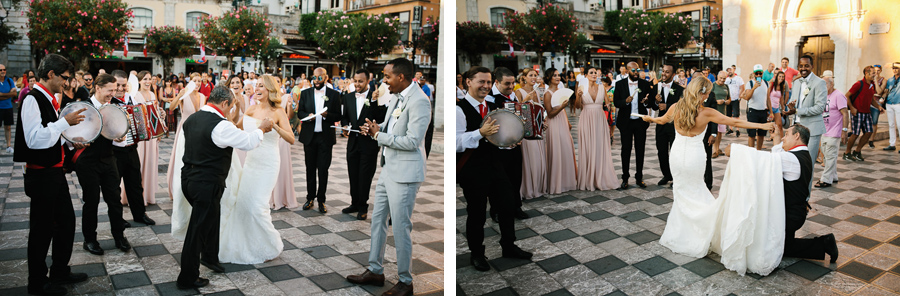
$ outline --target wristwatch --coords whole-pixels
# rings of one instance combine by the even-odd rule
[[[848,128],[844,127],[846,128],[842,128],[842,131],[847,132],[848,130]]]

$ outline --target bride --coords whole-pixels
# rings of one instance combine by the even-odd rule
[[[239,119],[237,126],[245,130],[256,129],[260,121],[265,118],[273,118],[275,125],[274,131],[264,134],[263,140],[257,148],[246,153],[245,166],[241,167],[241,161],[236,157],[232,157],[231,169],[226,180],[226,189],[220,202],[221,212],[218,260],[222,262],[241,264],[258,264],[277,257],[283,249],[283,243],[279,234],[272,223],[268,203],[278,176],[280,164],[280,156],[278,152],[278,141],[282,139],[290,143],[294,142],[286,114],[280,106],[281,98],[273,77],[265,74],[256,85],[255,97],[259,99],[259,103],[248,108],[243,117]],[[184,239],[188,219],[178,218],[186,212],[189,219],[190,209],[182,193],[173,191],[174,200],[172,223],[172,235],[179,239]],[[176,165],[180,170],[181,162],[178,158]]]
[[[722,238],[722,228],[731,229],[736,224],[742,224],[740,229],[753,229],[763,223],[750,220],[738,220],[741,213],[722,212],[733,208],[731,204],[742,203],[754,207],[753,203],[762,201],[750,200],[749,194],[727,196],[738,201],[725,201],[728,205],[723,206],[724,194],[720,194],[720,198],[716,199],[707,188],[703,180],[706,156],[702,140],[709,122],[744,128],[773,130],[774,123],[760,124],[725,116],[714,109],[702,107],[702,103],[708,98],[713,86],[707,78],[694,78],[687,88],[682,99],[671,107],[672,111],[659,118],[643,117],[645,121],[663,124],[674,121],[676,137],[671,149],[670,165],[673,177],[673,190],[674,200],[660,244],[677,253],[697,258],[705,257],[711,249],[721,254],[722,247],[727,245]],[[769,254],[763,253],[765,258],[747,258],[746,254],[739,255],[740,258],[727,258],[723,255],[722,262],[746,261],[750,260],[765,261],[767,266],[780,261],[782,250],[772,246]],[[772,269],[762,268],[750,271],[767,274]],[[737,266],[737,271],[743,275],[744,271]],[[731,161],[737,161],[736,156],[732,155]],[[722,192],[727,192],[723,181]],[[781,228],[776,231],[784,232]],[[771,213],[772,217],[778,214]]]

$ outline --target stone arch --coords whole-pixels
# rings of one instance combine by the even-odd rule
[[[776,0],[773,6],[772,17],[773,22],[783,21],[791,19],[794,19],[804,1],[802,0]],[[863,0],[835,0],[838,8],[838,13],[847,13],[861,10]]]

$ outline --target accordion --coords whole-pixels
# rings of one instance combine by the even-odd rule
[[[533,102],[506,102],[504,105],[504,109],[513,112],[523,120],[525,125],[525,130],[524,139],[533,140],[542,139],[542,133],[545,109],[540,104],[536,104]]]
[[[168,132],[168,127],[165,120],[164,112],[152,104],[139,104],[135,105],[124,105],[123,107],[128,115],[130,127],[126,140],[128,146],[140,141],[145,141],[161,137]]]

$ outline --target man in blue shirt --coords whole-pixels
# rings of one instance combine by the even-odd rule
[[[887,80],[883,96],[886,97],[886,109],[889,125],[889,147],[883,149],[887,151],[892,151],[896,149],[895,146],[897,135],[898,127],[900,127],[900,62],[895,62],[892,66],[893,76]]]
[[[14,80],[7,76],[7,67],[0,63],[0,124],[5,128],[5,138],[7,146],[6,152],[11,154],[13,151],[11,137],[11,127],[14,123],[13,112],[13,99],[18,97],[18,92]]]

